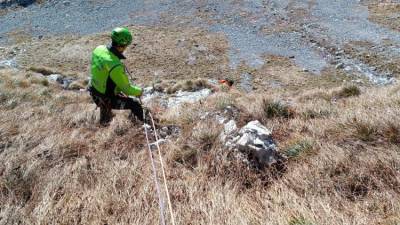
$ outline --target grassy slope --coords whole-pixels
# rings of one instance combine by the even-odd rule
[[[248,95],[238,92],[218,94],[210,97],[202,105],[194,104],[181,109],[180,117],[175,111],[159,111],[159,115],[167,123],[176,123],[183,128],[181,137],[164,146],[170,190],[178,224],[381,224],[390,225],[400,223],[400,126],[397,121],[400,115],[400,85],[376,89],[367,85],[360,87],[362,95],[346,97],[356,92],[342,90],[344,76],[330,70],[320,77],[311,76],[284,59],[273,57],[270,63],[256,72],[243,66],[236,71],[227,70],[226,45],[223,39],[198,31],[169,32],[161,30],[153,31],[140,28],[145,36],[159,35],[161,41],[153,42],[141,35],[141,45],[137,50],[128,52],[131,57],[128,61],[134,74],[139,74],[137,82],[148,83],[154,78],[141,75],[158,72],[163,79],[188,78],[207,76],[202,71],[208,71],[211,77],[220,77],[221,70],[234,77],[244,71],[254,73],[258,89],[256,93]],[[142,131],[132,126],[126,119],[126,113],[119,113],[110,126],[105,129],[96,125],[97,115],[89,97],[78,92],[63,91],[56,85],[48,84],[28,71],[0,70],[0,81],[0,224],[16,224],[20,221],[25,224],[158,224],[158,207]],[[279,174],[249,169],[221,147],[217,140],[221,127],[212,119],[199,119],[206,112],[221,112],[229,104],[240,110],[236,117],[241,125],[252,119],[258,119],[271,128],[281,150],[299,148],[299,155],[289,160],[286,171]],[[19,60],[26,66],[43,66],[84,79],[87,66],[87,55],[94,46],[103,42],[106,36],[83,39],[62,40],[56,45],[53,40],[31,45]],[[197,42],[204,43],[217,58],[215,64],[200,60],[198,67],[185,64],[188,53]],[[269,105],[261,103],[264,98],[290,103],[291,118],[272,117],[264,109]],[[29,57],[32,53],[50,55],[43,60]],[[178,39],[187,39],[185,45],[177,50]],[[199,53],[201,59],[209,53]]]

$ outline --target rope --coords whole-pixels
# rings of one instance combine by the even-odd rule
[[[152,125],[154,132],[154,134],[156,141],[155,143],[157,148],[158,153],[162,172],[164,186],[167,197],[169,212],[170,212],[171,220],[172,225],[175,225],[175,221],[171,202],[170,197],[169,191],[167,183],[166,175],[164,167],[163,159],[161,153],[161,149],[159,145],[159,140],[154,120],[152,115],[149,111],[149,116],[151,120]],[[154,176],[160,203],[160,214],[162,214],[161,218],[164,225],[165,225],[164,211],[163,202],[161,201],[160,188],[158,183],[158,179],[154,162],[149,141],[148,136],[147,126],[145,124],[145,128],[146,138],[147,142],[150,156],[152,162],[153,172]],[[144,122],[146,118],[146,114],[144,109],[143,114]],[[141,104],[142,104],[141,100],[139,99]]]
[[[149,114],[152,124],[156,141],[156,145],[157,147],[161,165],[162,173],[163,176],[165,189],[167,197],[168,204],[170,213],[172,225],[175,225],[175,223],[172,206],[170,198],[169,190],[167,184],[166,173],[165,175],[164,165],[159,144],[159,140],[153,117],[152,116],[152,115],[149,111]]]
[[[149,114],[152,124],[156,141],[156,144],[160,162],[163,177],[163,181],[167,198],[169,210],[170,211],[171,221],[172,225],[175,225],[175,221],[169,192],[167,184],[167,181],[164,168],[164,165],[159,144],[159,140],[157,132],[152,114],[149,111]],[[160,187],[158,182],[158,178],[154,161],[152,154],[149,140],[148,135],[147,127],[145,124],[145,132],[148,149],[152,165],[154,179],[155,181],[157,192],[159,200],[160,209],[160,213],[161,225],[165,225],[164,210],[164,204],[161,198]],[[133,79],[132,75],[127,67],[125,67],[125,69],[131,79],[132,81]],[[143,110],[143,119],[145,122],[146,118],[145,110]],[[142,106],[143,104],[140,98],[139,97],[139,101]]]
[[[161,197],[160,186],[158,180],[157,172],[151,150],[150,143],[148,136],[147,126],[146,125],[144,126],[145,130],[146,140],[147,142],[149,155],[151,160],[152,168],[153,172],[153,176],[156,187],[157,192],[159,201],[160,215],[160,220],[161,225],[166,225],[164,215],[164,204]],[[145,111],[143,111],[143,117],[145,120]]]

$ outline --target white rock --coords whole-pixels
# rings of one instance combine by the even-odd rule
[[[193,55],[190,55],[187,61],[188,65],[195,65],[197,60],[197,57]]]
[[[62,87],[65,89],[69,89],[70,85],[72,84],[72,80],[66,79],[62,79],[61,83],[62,81]],[[57,82],[59,82],[58,80]]]
[[[148,130],[152,128],[151,127],[149,124],[146,123],[142,125],[143,128]]]
[[[242,152],[252,156],[258,163],[262,167],[266,166],[270,166],[278,161],[279,153],[277,152],[277,148],[273,140],[271,135],[271,131],[264,126],[258,121],[252,121],[242,128],[237,133],[237,127],[235,121],[232,120],[225,124],[224,131],[221,135],[221,140],[225,142],[225,146],[229,148],[235,148]]]
[[[160,145],[161,145],[167,142],[165,139],[159,139],[158,141],[151,143],[150,144],[150,149],[152,150],[156,150],[157,148],[157,144]]]
[[[229,122],[224,125],[224,133],[228,135],[237,130],[237,126],[235,121],[234,120],[230,120]]]
[[[200,116],[201,121],[202,120],[204,120],[209,116],[210,112],[206,112],[204,113]]]
[[[251,133],[253,133],[263,139],[268,139],[271,135],[272,134],[270,130],[269,130],[258,121],[252,121],[250,122],[240,130],[240,134]]]
[[[149,95],[153,93],[154,92],[154,88],[152,87],[147,87],[143,88],[143,95]]]
[[[244,133],[237,142],[236,142],[239,148],[239,150],[245,150],[249,144],[249,143],[253,142],[253,138],[250,134],[246,133]]]
[[[48,76],[47,77],[48,80],[53,82],[57,82],[61,84],[63,84],[63,76],[59,74],[52,74]]]
[[[351,72],[353,70],[351,66],[347,66],[343,69],[347,72]]]
[[[219,124],[223,124],[226,120],[226,118],[220,115],[216,115],[216,119]]]

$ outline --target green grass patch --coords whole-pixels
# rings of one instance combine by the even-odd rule
[[[354,121],[353,124],[352,124],[356,132],[354,133],[355,137],[361,140],[366,142],[370,142],[375,140],[378,132],[376,128],[370,124],[365,122],[359,121]]]
[[[359,96],[361,93],[361,91],[359,87],[355,85],[352,85],[344,87],[336,94],[337,97],[342,98],[346,98],[355,96]]]
[[[314,224],[308,221],[303,217],[301,216],[302,217],[297,217],[292,219],[289,221],[289,225],[314,225]]]
[[[284,152],[287,157],[292,158],[297,158],[305,154],[306,154],[310,153],[313,149],[313,142],[309,140],[299,140],[287,148]]]
[[[262,104],[262,108],[264,116],[267,118],[286,118],[286,119],[294,117],[295,113],[294,109],[289,106],[278,101],[273,101],[268,99],[264,99]]]
[[[180,149],[175,150],[172,156],[172,160],[175,162],[188,166],[192,167],[196,165],[197,164],[199,151],[196,149],[188,145],[184,145],[179,148]]]

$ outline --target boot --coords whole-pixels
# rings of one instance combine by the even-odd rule
[[[128,117],[128,118],[134,126],[139,126],[141,125],[141,121],[132,113],[130,113]]]
[[[100,107],[100,124],[103,126],[108,126],[112,119],[115,115],[113,114],[111,109],[107,107]]]

